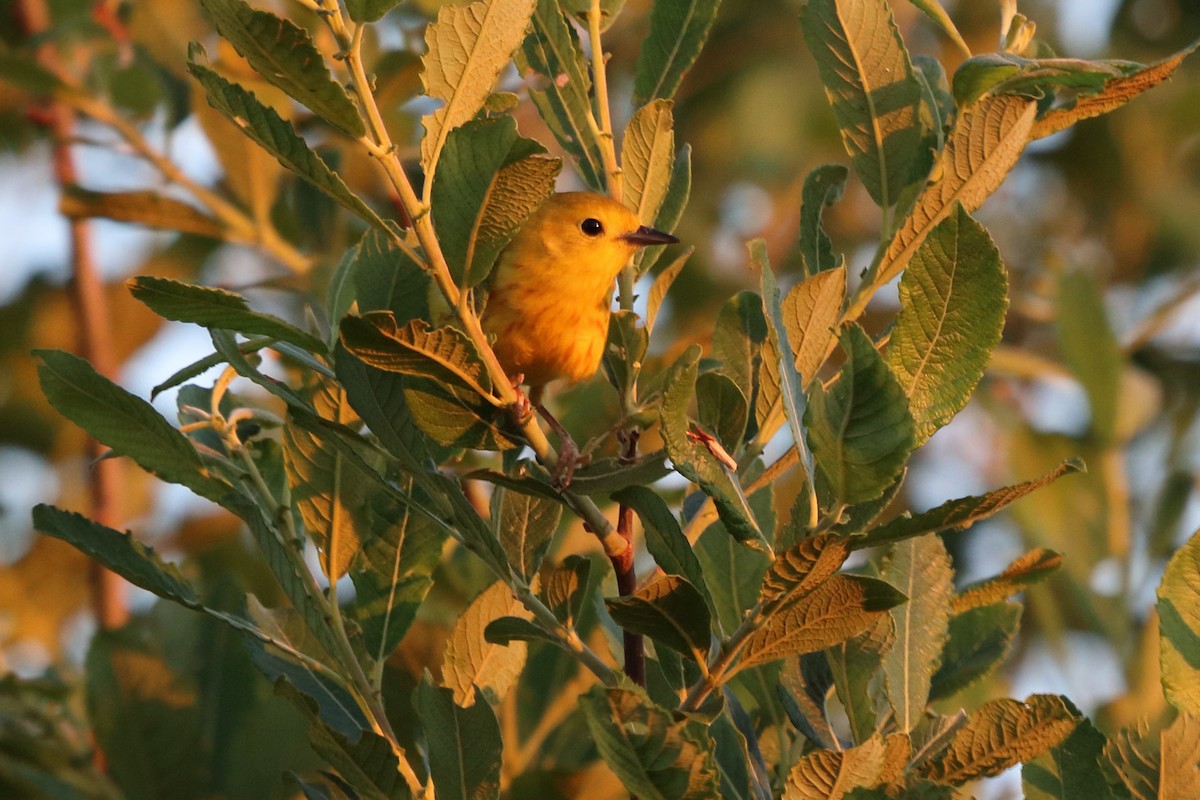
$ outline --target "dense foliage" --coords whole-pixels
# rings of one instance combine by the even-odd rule
[[[239,0],[134,3],[113,17],[60,8],[49,62],[35,30],[0,52],[0,80],[25,103],[75,110],[170,183],[102,191],[63,185],[62,212],[173,231],[114,298],[122,357],[165,319],[205,330],[211,355],[166,369],[148,401],[82,359],[33,336],[38,384],[48,404],[119,458],[208,502],[160,545],[68,510],[70,496],[33,508],[38,544],[2,576],[9,586],[78,579],[80,562],[57,548],[59,539],[165,602],[91,638],[76,707],[70,679],[7,680],[0,695],[0,735],[0,786],[34,797],[330,797],[949,798],[1019,764],[1027,798],[1200,797],[1200,537],[1174,548],[1195,473],[1182,444],[1199,399],[1188,368],[1155,340],[1188,295],[1164,254],[1156,265],[1173,296],[1120,336],[1106,313],[1103,275],[1066,240],[1040,252],[1032,239],[1073,235],[1053,209],[998,197],[998,246],[977,214],[1035,143],[1118,109],[1174,75],[1195,45],[1153,63],[1058,58],[1011,1],[961,31],[936,0],[810,0],[785,14],[773,4],[656,0],[644,16],[620,0],[500,0],[396,7],[394,0],[301,0],[285,7]],[[564,489],[555,445],[498,361],[479,321],[493,263],[534,208],[564,185],[604,193],[695,247],[642,249],[619,278],[601,374],[554,400],[586,458]],[[1011,699],[998,674],[1031,616],[1041,637],[1089,627],[1101,631],[1134,680],[1128,702],[1091,719],[1058,693]],[[845,152],[795,180],[798,164],[770,163],[769,142],[801,136],[786,113],[811,91],[765,73],[747,81],[773,88],[727,119],[714,106],[744,91],[705,60],[746,58],[755,35],[806,44],[827,106],[804,108]],[[747,245],[736,291],[717,290],[720,256],[705,252],[757,198],[717,215],[707,190],[741,171],[779,193],[774,216]],[[1038,381],[1069,379],[1083,388],[1089,415],[1071,436],[1040,433],[1021,415]],[[214,188],[178,169],[148,130],[202,130],[225,174]],[[936,458],[983,461],[989,485],[963,497],[933,481],[935,501],[914,503],[906,488]],[[961,532],[1000,513],[1024,540],[1018,551],[968,559]],[[1157,484],[1135,480],[1129,454],[1155,431],[1174,443]],[[1106,558],[1120,588],[1104,597],[1088,589]],[[972,403],[965,436],[931,438]],[[227,244],[260,254],[253,272],[238,271]],[[912,54],[905,38],[945,47],[940,58]],[[696,151],[676,140],[677,102],[683,128],[698,133]],[[150,401],[174,393],[177,423]],[[1155,617],[1137,596],[1157,584]],[[1127,206],[1104,210],[1118,227]]]

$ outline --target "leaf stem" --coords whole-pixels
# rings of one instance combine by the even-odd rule
[[[601,38],[601,25],[602,17],[600,0],[592,0],[586,16],[591,52],[594,93],[599,116],[598,138],[602,157],[605,166],[608,194],[619,203],[622,199],[622,171],[617,161],[607,86],[606,65]]]
[[[617,674],[590,648],[584,643],[574,628],[563,624],[543,602],[532,591],[530,587],[523,582],[518,581],[512,587],[515,595],[525,608],[529,610],[546,631],[559,638],[566,650],[570,652],[606,686],[615,686],[618,682]]]

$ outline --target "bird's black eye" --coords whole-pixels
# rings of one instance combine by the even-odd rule
[[[580,223],[580,228],[584,234],[590,237],[594,237],[603,233],[604,229],[603,225],[598,219],[592,218],[587,218]]]

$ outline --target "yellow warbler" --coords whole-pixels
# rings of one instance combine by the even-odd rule
[[[482,321],[485,331],[496,335],[494,349],[502,366],[512,378],[521,374],[537,395],[545,384],[563,377],[576,382],[592,375],[598,367],[606,341],[613,284],[621,270],[639,246],[678,242],[672,235],[641,225],[635,213],[606,196],[584,192],[552,194],[528,219],[499,257]]]

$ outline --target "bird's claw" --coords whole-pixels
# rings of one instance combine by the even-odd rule
[[[582,456],[577,445],[569,435],[561,438],[559,451],[552,477],[553,486],[561,492],[569,488],[575,472],[578,467],[585,464],[589,459]]]
[[[516,398],[512,406],[512,412],[517,424],[523,426],[531,419],[534,413],[534,406],[530,399],[520,387],[524,379],[524,375],[518,375],[513,378],[513,388],[516,394]]]

